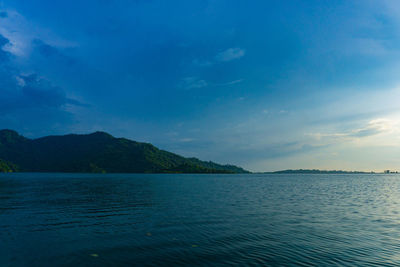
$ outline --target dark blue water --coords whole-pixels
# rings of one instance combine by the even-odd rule
[[[97,175],[75,174],[1,174],[0,179],[0,266],[98,266],[102,265],[123,266],[154,266],[193,265],[209,266],[238,264],[245,266],[270,265],[327,266],[331,265],[388,266],[400,265],[400,176],[394,175],[169,175]]]

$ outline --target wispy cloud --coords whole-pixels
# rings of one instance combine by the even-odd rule
[[[243,79],[238,79],[236,80],[235,80],[229,82],[223,83],[213,84],[216,86],[227,86],[231,85],[238,84],[244,81]]]
[[[390,50],[387,49],[389,43],[391,43],[386,40],[383,40],[371,38],[352,38],[348,40],[347,45],[342,45],[344,46],[340,49],[342,53],[348,56],[355,55],[378,56],[382,56],[387,54]]]
[[[208,85],[208,84],[205,80],[197,78],[198,77],[184,77],[179,84],[179,87],[187,90],[194,89],[198,89],[209,86]]]
[[[241,48],[230,48],[226,50],[221,52],[216,55],[216,60],[220,62],[226,62],[241,58],[242,57],[245,55],[245,50]]]
[[[361,128],[354,129],[346,132],[328,133],[312,133],[307,135],[312,136],[321,141],[326,141],[332,143],[355,140],[356,139],[364,138],[381,134],[390,134],[394,132],[399,131],[399,122],[395,120],[384,118],[380,118],[378,119],[370,120],[367,125]]]
[[[192,64],[195,66],[200,67],[209,67],[215,65],[216,63],[227,62],[242,58],[244,55],[245,57],[246,50],[241,48],[235,47],[237,48],[230,48],[220,52],[211,59],[207,59],[201,58],[203,59],[196,58],[192,60]]]

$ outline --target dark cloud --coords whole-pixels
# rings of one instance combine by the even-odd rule
[[[20,76],[23,80],[25,84],[22,88],[22,92],[23,96],[26,100],[26,105],[32,105],[46,107],[61,107],[67,103],[67,98],[65,92],[60,88],[52,85],[49,81],[42,79],[38,78],[36,74],[33,74],[29,76]]]
[[[3,36],[1,34],[0,37],[0,64],[2,64],[7,61],[8,61],[10,57],[10,53],[4,50],[4,47],[9,44],[9,40]]]
[[[33,44],[43,56],[47,57],[56,56],[60,56],[60,54],[58,50],[54,47],[43,42],[42,40],[38,39],[34,39],[32,42]]]
[[[27,110],[33,108],[38,109],[61,109],[67,104],[84,107],[89,106],[74,99],[67,98],[65,91],[62,88],[55,86],[49,81],[39,77],[35,74],[24,76],[20,75],[8,82],[9,88],[4,90],[5,94],[0,95],[0,113],[9,113],[21,109]]]
[[[47,60],[51,59],[56,61],[58,65],[59,64],[62,63],[67,65],[70,66],[76,63],[76,60],[63,54],[59,49],[46,43],[39,39],[34,39],[32,42],[33,46],[39,54]]]
[[[0,114],[8,114],[13,113],[17,110],[44,109],[60,109],[68,103],[68,99],[64,91],[60,88],[53,85],[48,81],[44,79],[38,78],[36,74],[34,74],[27,76],[23,76],[9,77],[7,83],[11,87],[7,88],[1,89],[4,93],[0,95]]]
[[[64,89],[54,84],[47,79],[35,73],[28,75],[22,75],[20,70],[15,67],[10,60],[11,54],[3,49],[5,45],[9,45],[9,40],[0,34],[0,122],[3,127],[13,128],[17,130],[26,127],[32,132],[37,132],[39,129],[52,127],[55,125],[63,125],[65,126],[74,121],[74,115],[65,110],[67,105],[73,105],[83,107],[88,106],[76,100],[68,98]],[[62,56],[57,50],[48,45],[41,43],[40,52],[49,57],[58,57]]]
[[[1,34],[0,36],[0,47],[2,47],[10,42],[9,41],[9,40],[3,36]]]
[[[11,55],[10,53],[4,50],[4,46],[8,45],[9,44],[9,40],[0,34],[0,93],[1,91],[0,99],[13,91],[15,91],[15,88],[17,84],[17,80],[11,78],[15,76],[15,72],[14,68],[10,67],[8,63],[9,63]]]

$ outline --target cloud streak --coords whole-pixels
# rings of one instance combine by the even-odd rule
[[[198,77],[187,77],[182,79],[179,85],[179,87],[185,89],[185,90],[198,89],[209,86],[208,85],[208,84],[205,80],[197,78]]]
[[[237,48],[230,48],[217,54],[215,58],[216,58],[217,61],[222,62],[227,62],[238,59],[242,58],[245,54],[245,50],[241,48],[235,47]]]
[[[345,132],[331,133],[318,133],[306,134],[313,137],[317,140],[324,142],[333,144],[348,141],[352,141],[360,139],[374,136],[382,134],[391,134],[399,131],[399,122],[397,121],[385,118],[381,118],[375,119],[369,121],[366,126]]]
[[[239,79],[231,81],[230,82],[215,84],[217,86],[226,86],[238,84],[243,82],[245,80],[243,79]]]

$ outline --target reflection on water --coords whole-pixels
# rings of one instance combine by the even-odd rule
[[[400,176],[394,175],[208,175],[138,175],[36,174],[0,174],[0,266],[61,266],[136,265],[140,266],[197,265],[329,265],[394,266],[400,264]]]

